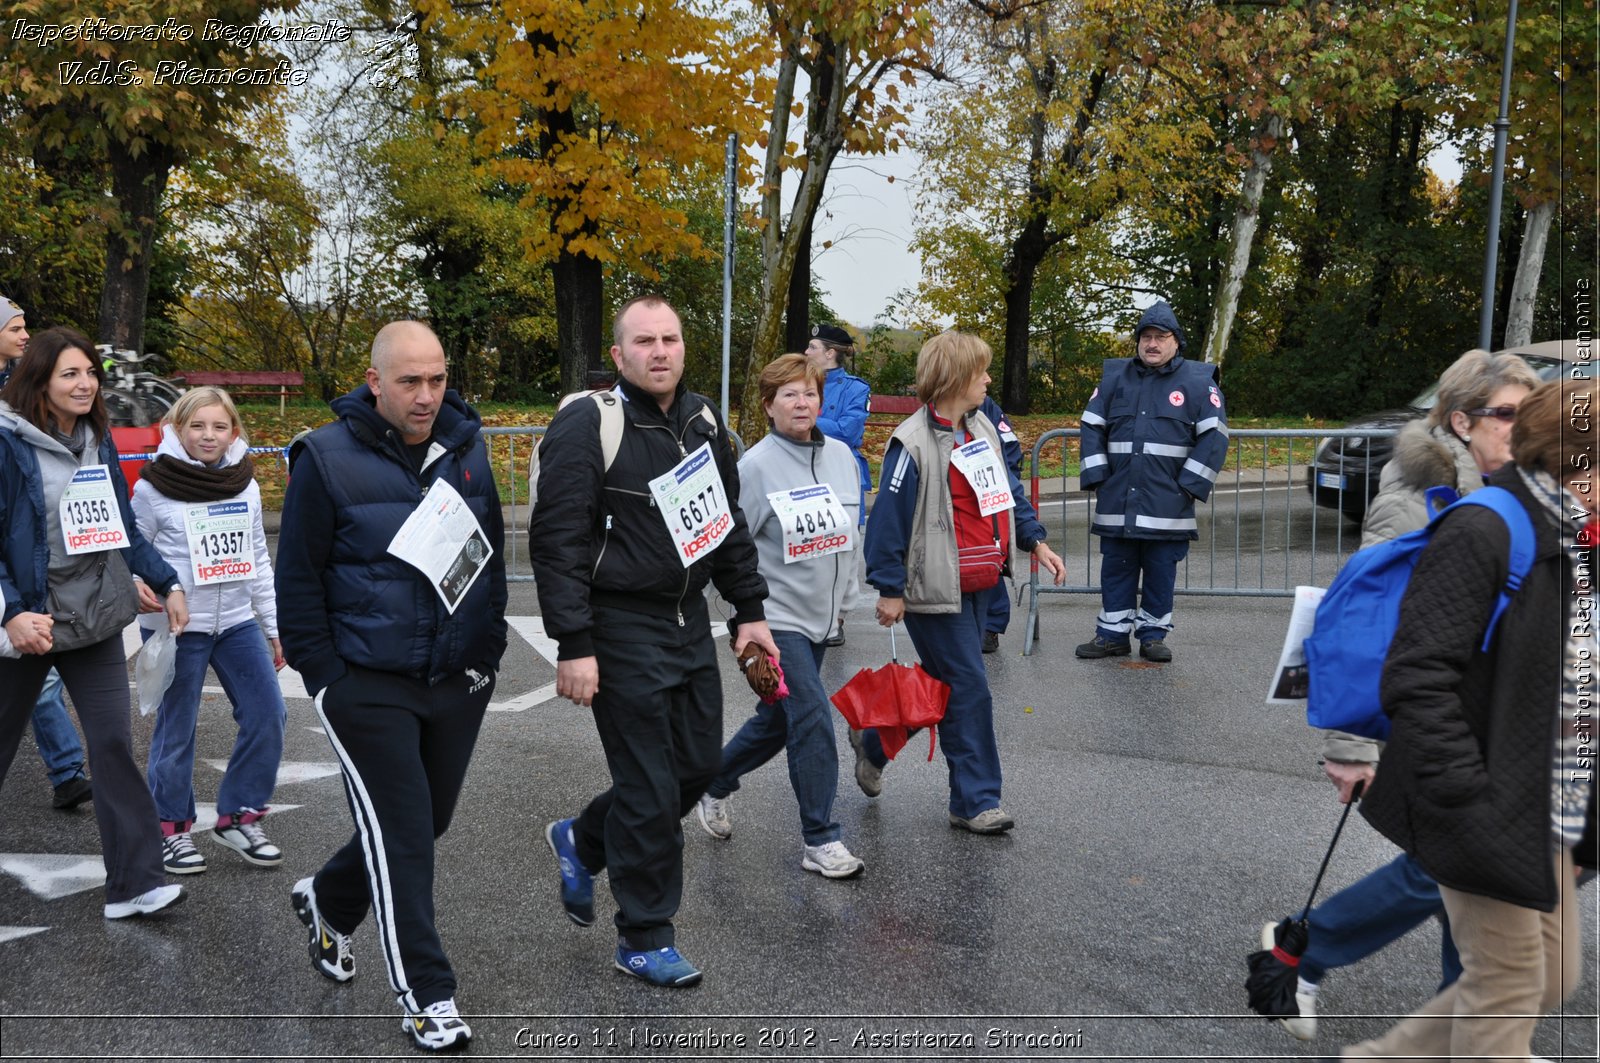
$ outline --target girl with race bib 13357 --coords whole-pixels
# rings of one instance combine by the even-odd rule
[[[131,503],[140,532],[154,544],[188,590],[191,623],[177,639],[174,677],[161,702],[151,741],[147,776],[162,826],[165,869],[174,875],[204,872],[206,859],[191,840],[196,811],[193,777],[198,710],[207,667],[214,669],[232,705],[239,731],[217,794],[217,823],[210,837],[259,867],[279,865],[283,853],[260,828],[281,760],[286,711],[274,670],[283,666],[272,572],[263,526],[260,494],[236,407],[226,392],[213,386],[187,390],[164,419],[156,459],[143,469]],[[151,622],[141,620],[147,641],[156,631]]]

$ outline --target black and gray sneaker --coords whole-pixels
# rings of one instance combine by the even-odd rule
[[[312,876],[298,881],[291,890],[291,901],[296,914],[309,931],[308,950],[314,966],[325,977],[341,983],[351,980],[355,975],[350,936],[331,929],[323,921],[316,904]]]
[[[447,999],[426,1006],[419,1012],[407,1012],[403,1018],[403,1026],[410,1034],[418,1047],[427,1051],[444,1052],[464,1049],[471,1040],[472,1032],[468,1025],[461,1017],[453,999]]]
[[[1172,652],[1162,639],[1151,639],[1141,641],[1140,656],[1146,660],[1159,663],[1166,663],[1172,661]]]
[[[246,808],[236,815],[226,817],[230,822],[225,825],[220,821],[211,833],[214,840],[237,851],[246,861],[259,866],[275,866],[283,861],[283,853],[267,836],[259,824],[260,812]]]
[[[183,831],[163,837],[163,856],[164,868],[168,874],[194,874],[206,871],[207,865],[204,857],[193,844],[191,832]]]

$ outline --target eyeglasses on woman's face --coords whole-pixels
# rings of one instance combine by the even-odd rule
[[[1515,422],[1517,407],[1512,405],[1500,405],[1500,406],[1476,408],[1465,411],[1469,416],[1478,417],[1490,417],[1507,422]]]

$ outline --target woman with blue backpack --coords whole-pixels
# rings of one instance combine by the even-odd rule
[[[1442,374],[1435,404],[1426,419],[1407,425],[1397,435],[1394,456],[1383,468],[1380,489],[1367,510],[1361,544],[1363,550],[1425,527],[1431,516],[1427,493],[1442,488],[1463,497],[1483,486],[1487,477],[1511,460],[1510,438],[1518,406],[1540,380],[1522,357],[1470,349]],[[1315,1037],[1318,991],[1326,971],[1365,959],[1436,915],[1442,921],[1440,990],[1454,982],[1462,970],[1436,883],[1409,854],[1402,854],[1318,905],[1308,916],[1309,945],[1300,960],[1296,1001],[1298,1015],[1279,1019],[1285,1031],[1304,1041]],[[1352,802],[1356,786],[1370,785],[1383,747],[1379,740],[1339,730],[1324,730],[1321,759],[1325,774],[1337,786],[1340,803]],[[1261,928],[1262,948],[1273,948],[1277,922]]]
[[[1462,976],[1382,1037],[1344,1048],[1345,1057],[1528,1058],[1536,1019],[1557,1006],[1581,981],[1582,938],[1575,894],[1575,867],[1596,865],[1592,742],[1596,641],[1590,531],[1584,526],[1600,512],[1594,425],[1596,385],[1592,379],[1543,384],[1520,404],[1511,436],[1513,461],[1491,476],[1489,484],[1513,495],[1532,524],[1534,543],[1528,575],[1506,601],[1514,534],[1507,520],[1487,506],[1460,506],[1442,518],[1417,563],[1400,606],[1400,620],[1382,674],[1381,701],[1392,727],[1382,764],[1361,810],[1372,825],[1416,860],[1437,882],[1463,965]]]

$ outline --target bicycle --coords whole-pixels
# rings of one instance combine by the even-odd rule
[[[164,377],[135,368],[140,364],[154,357],[153,353],[140,354],[130,349],[118,348],[111,344],[97,344],[96,348],[105,376],[104,398],[111,423],[115,426],[146,426],[158,423],[184,391]]]

